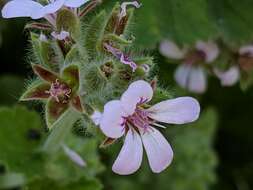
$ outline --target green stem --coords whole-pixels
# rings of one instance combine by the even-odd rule
[[[81,114],[76,111],[75,110],[70,108],[56,121],[53,127],[53,129],[51,133],[48,137],[42,148],[42,151],[44,151],[48,153],[53,153],[57,151],[61,146],[62,143],[71,130],[71,129],[75,123],[81,116]]]

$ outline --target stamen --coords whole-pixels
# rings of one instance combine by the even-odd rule
[[[150,120],[146,111],[139,108],[138,107],[133,115],[126,118],[126,123],[134,126],[135,127],[140,128],[146,130],[149,128],[151,120]]]
[[[59,79],[56,79],[55,83],[53,83],[52,82],[51,87],[49,91],[44,91],[49,94],[50,94],[50,96],[54,98],[57,102],[60,102],[60,99],[62,99],[62,103],[66,103],[69,102],[65,99],[69,99],[72,91],[66,84],[62,83],[59,82]]]

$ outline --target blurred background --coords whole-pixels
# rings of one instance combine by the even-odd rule
[[[206,40],[210,39],[221,40],[230,47],[235,48],[253,41],[253,0],[194,0],[190,1],[184,0],[168,0],[164,1],[142,0],[143,6],[136,13],[136,19],[132,30],[136,38],[136,46],[139,52],[151,54],[158,65],[159,78],[160,84],[170,90],[174,96],[191,95],[199,99],[202,109],[201,117],[198,122],[189,125],[169,127],[166,131],[167,138],[172,145],[175,152],[175,156],[173,164],[161,174],[154,174],[150,171],[146,159],[140,170],[132,176],[120,176],[113,174],[110,167],[116,157],[121,145],[117,143],[110,148],[95,153],[88,149],[92,146],[96,147],[98,142],[89,142],[83,155],[93,166],[86,170],[84,175],[76,168],[67,167],[61,158],[46,164],[47,175],[40,176],[41,164],[45,162],[33,157],[28,159],[31,150],[38,146],[46,133],[41,111],[39,105],[22,104],[18,102],[19,95],[23,92],[26,82],[32,75],[31,69],[27,63],[27,57],[29,53],[29,33],[23,29],[27,19],[7,19],[0,18],[0,133],[0,189],[57,189],[75,189],[92,190],[96,189],[121,190],[137,189],[178,190],[253,190],[253,140],[252,136],[253,130],[252,126],[253,106],[253,87],[243,92],[238,84],[232,87],[221,87],[219,80],[210,77],[208,91],[202,95],[195,95],[178,88],[172,76],[176,66],[168,62],[164,57],[159,54],[158,47],[161,40],[169,38],[180,44],[192,44],[201,39]],[[115,1],[108,0],[98,9],[108,9]],[[78,177],[71,179],[73,170]],[[69,179],[68,183],[63,183],[62,179]],[[0,0],[1,8],[5,2]]]

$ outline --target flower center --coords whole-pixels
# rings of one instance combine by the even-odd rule
[[[129,126],[140,128],[146,130],[149,128],[150,124],[154,123],[153,122],[148,116],[148,111],[145,110],[140,107],[137,107],[134,114],[125,118],[125,121],[123,125],[127,124],[128,126],[131,125]]]
[[[196,64],[205,60],[206,56],[206,55],[203,51],[195,50],[197,51],[193,51],[188,54],[185,59],[185,63],[191,65]]]
[[[49,91],[46,91],[46,93],[50,94],[51,98],[52,97],[58,102],[62,101],[62,103],[67,103],[67,101],[70,97],[72,91],[66,84],[62,83],[61,84],[57,78],[56,81],[53,83],[52,83]]]

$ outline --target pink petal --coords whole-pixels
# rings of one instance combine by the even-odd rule
[[[214,72],[219,79],[221,80],[221,85],[224,86],[231,86],[233,85],[239,80],[240,74],[239,68],[237,66],[233,66],[228,69],[228,70],[223,72],[217,69],[214,69]]]
[[[95,125],[99,125],[100,123],[100,121],[102,117],[102,113],[96,110],[95,110],[91,116],[91,120],[93,121]]]
[[[145,132],[141,135],[145,150],[146,150],[147,155],[149,163],[151,170],[155,173],[159,173],[163,171],[165,169],[171,164],[173,157],[173,151],[170,145],[164,137],[159,131],[154,128],[150,128],[150,130]]]
[[[141,164],[142,160],[143,152],[143,148],[141,139],[138,133],[133,129],[134,130],[129,130],[125,139],[124,145],[123,146],[116,160],[113,165],[112,170],[116,173],[122,175],[128,175],[133,173],[138,170]]]
[[[44,6],[43,10],[45,15],[47,14],[51,14],[55,13],[60,9],[63,7],[65,0],[55,0],[54,2],[47,4],[49,5]]]
[[[54,38],[61,41],[62,40],[64,40],[70,36],[69,32],[65,31],[61,31],[60,33],[53,31],[51,34]]]
[[[77,8],[81,6],[90,0],[65,0],[65,1],[64,5],[68,7],[75,8]]]
[[[206,90],[207,84],[207,80],[205,72],[203,68],[201,67],[192,67],[191,71],[190,72],[188,84],[188,90],[195,93],[204,93]]]
[[[147,110],[151,113],[149,113],[149,117],[157,121],[172,124],[182,124],[192,122],[198,119],[200,111],[200,106],[197,100],[193,98],[189,97],[179,97],[181,98],[172,99],[160,102],[161,103],[156,104]]]
[[[248,55],[253,56],[253,45],[245,45],[247,46],[242,46],[239,50],[240,55],[250,54]]]
[[[124,125],[123,126],[124,121],[123,117],[127,115],[126,114],[123,109],[120,101],[116,100],[115,101],[111,101],[107,103],[104,107],[104,112],[100,121],[100,127],[102,131],[107,137],[114,138],[118,138],[122,136],[124,134],[125,130]]]
[[[142,80],[138,80],[138,81],[133,82],[123,94],[121,98],[122,105],[125,111],[130,115],[132,115],[134,112],[138,103],[142,103],[149,102],[152,98],[153,94],[153,90],[151,86],[148,82]]]
[[[67,146],[66,145],[62,145],[63,149],[65,153],[69,158],[71,160],[75,163],[81,167],[85,167],[87,165],[86,163],[78,153],[71,149]]]
[[[203,51],[205,53],[206,57],[206,62],[208,63],[212,62],[218,57],[219,53],[219,49],[216,43],[209,41],[208,42],[198,41],[196,45],[196,49],[200,51]]]
[[[189,77],[192,66],[191,65],[183,64],[179,66],[176,70],[174,76],[175,81],[183,88],[187,88],[188,82]]]
[[[44,7],[40,4],[34,1],[30,0],[14,0],[9,2],[3,7],[2,12],[2,16],[5,18],[25,17],[31,17],[33,12],[36,11],[38,11]],[[43,17],[42,15],[41,17]]]
[[[164,56],[168,58],[175,59],[183,59],[185,55],[185,51],[180,49],[175,43],[167,40],[163,41],[162,41],[159,48],[161,54]]]

